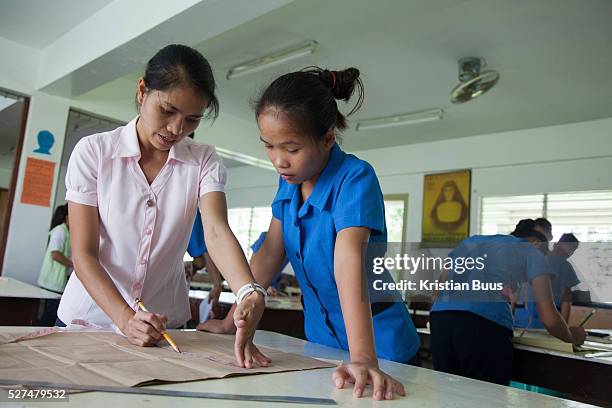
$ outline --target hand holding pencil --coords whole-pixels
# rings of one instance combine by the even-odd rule
[[[117,325],[125,335],[130,343],[139,346],[154,346],[164,338],[162,333],[166,331],[166,327],[167,317],[161,314],[156,313],[152,313],[145,311],[140,308],[136,311],[126,304],[125,309],[124,318]]]
[[[168,342],[175,352],[180,353],[180,351],[176,343],[167,332],[164,327],[162,330],[158,330],[166,341]],[[142,301],[138,298],[135,301],[139,308],[143,311],[151,314]]]

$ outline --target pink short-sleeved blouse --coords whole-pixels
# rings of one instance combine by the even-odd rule
[[[88,136],[79,141],[70,157],[66,179],[66,201],[98,207],[99,219],[99,260],[125,300],[136,310],[135,298],[141,298],[150,311],[167,315],[169,328],[181,326],[190,318],[188,290],[184,272],[183,261],[200,197],[211,191],[224,191],[227,173],[213,146],[198,144],[187,137],[171,147],[167,161],[150,186],[139,165],[140,151],[136,129],[137,117],[127,124],[112,131]],[[65,289],[58,311],[58,318],[68,325],[76,318],[98,326],[114,328],[113,322],[90,296],[76,275],[72,274]]]

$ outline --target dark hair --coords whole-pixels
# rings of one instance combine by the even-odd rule
[[[540,241],[544,242],[548,241],[546,237],[541,232],[534,230],[536,223],[533,219],[522,219],[517,224],[514,231],[510,234],[520,238],[535,238]]]
[[[64,204],[57,207],[52,218],[50,229],[51,230],[57,226],[60,225],[65,222],[67,217],[68,217],[68,204]]]
[[[146,87],[151,90],[159,90],[164,91],[180,85],[188,85],[194,87],[208,102],[205,118],[217,119],[219,111],[219,103],[215,93],[216,84],[210,64],[202,54],[193,48],[184,45],[172,44],[161,49],[148,61],[143,78]]]
[[[558,242],[563,243],[579,243],[579,241],[576,236],[572,233],[565,233],[559,238]]]
[[[539,227],[545,230],[546,231],[551,231],[552,229],[552,224],[545,218],[538,218],[534,220],[536,228],[537,227]]]
[[[299,71],[286,74],[279,77],[268,86],[254,103],[256,120],[266,109],[277,109],[291,121],[301,131],[316,140],[321,140],[329,129],[341,131],[347,128],[346,117],[338,110],[336,99],[348,102],[356,89],[358,93],[357,101],[347,116],[351,115],[361,107],[364,97],[363,84],[359,78],[360,72],[355,68],[349,68],[339,71],[333,71],[312,66]]]

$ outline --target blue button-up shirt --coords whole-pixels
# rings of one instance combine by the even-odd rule
[[[555,274],[551,276],[551,287],[556,307],[560,310],[561,306],[561,297],[565,289],[569,289],[580,283],[573,266],[564,258],[552,253],[546,257],[550,265],[551,272]],[[538,328],[544,328],[540,318],[539,312],[534,297],[533,285],[528,285],[528,301],[522,307],[515,310],[515,327]],[[523,292],[522,292],[520,301],[522,300]]]
[[[334,272],[334,249],[338,232],[348,227],[365,227],[370,229],[370,242],[386,243],[387,238],[383,196],[374,170],[368,163],[343,152],[338,145],[334,145],[327,164],[316,183],[310,197],[300,206],[301,192],[299,185],[289,184],[281,178],[276,196],[272,204],[273,216],[282,222],[285,249],[301,287],[304,305],[305,331],[308,340],[329,346],[348,350],[348,342]],[[419,348],[419,339],[411,319],[403,302],[396,302],[382,311],[374,309],[377,313],[373,317],[376,352],[379,357],[395,361],[406,362],[411,359]],[[355,271],[355,279],[360,279],[360,271]]]
[[[191,257],[195,258],[200,256],[207,252],[207,248],[205,243],[202,220],[199,208],[198,207],[196,214],[189,241],[187,251]]]
[[[494,235],[490,236],[476,235],[463,240],[449,255],[450,258],[484,258],[484,267],[480,269],[475,268],[459,274],[453,270],[449,271],[447,280],[459,283],[468,282],[472,288],[472,282],[477,281],[490,284],[501,283],[516,290],[520,282],[528,282],[540,275],[551,273],[548,263],[542,253],[525,239],[519,238],[509,235]],[[511,330],[513,326],[513,320],[510,305],[500,291],[450,291],[443,291],[434,304],[431,311],[435,312],[448,310],[467,311],[479,315]]]

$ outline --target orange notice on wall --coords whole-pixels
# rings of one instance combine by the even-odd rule
[[[21,200],[22,203],[49,207],[53,182],[55,163],[30,157],[27,160]]]

